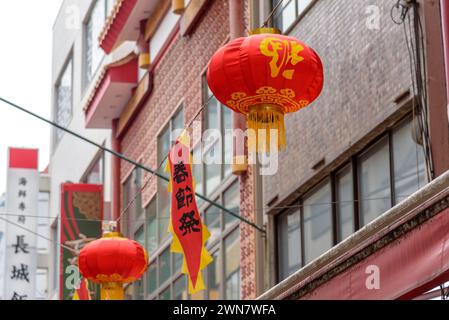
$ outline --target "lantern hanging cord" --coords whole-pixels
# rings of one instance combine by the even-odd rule
[[[13,107],[34,117],[55,127],[76,137],[81,140],[97,147],[103,151],[111,154],[123,160],[132,164],[136,167],[148,172],[162,180],[169,182],[169,178],[162,174],[150,168],[145,166],[139,162],[133,160],[120,153],[106,147],[79,134],[56,123],[43,117],[36,114],[10,101],[0,97],[0,101],[1,101]],[[252,222],[238,214],[233,212],[222,205],[195,191],[196,196],[205,201],[218,208],[224,212],[231,215],[245,223],[253,227],[262,233],[266,233],[265,229]],[[205,107],[203,105],[201,108]]]
[[[149,184],[151,182],[155,175],[153,172],[149,178],[148,176],[148,178],[143,185],[138,191],[127,205],[120,213],[120,214],[116,221],[118,225],[123,215],[127,213],[129,209]],[[209,102],[213,96],[211,96],[201,107],[186,127],[186,129],[190,128],[190,127],[193,122],[201,113]],[[159,170],[161,170],[160,169],[167,158],[168,154],[161,160],[156,170],[153,171],[155,172]]]
[[[278,8],[282,5],[283,1],[284,0],[279,0],[279,1],[276,5],[272,10],[263,24],[262,27],[267,27],[267,26],[269,22],[272,18],[275,13],[277,12]],[[290,3],[293,0],[289,0]]]

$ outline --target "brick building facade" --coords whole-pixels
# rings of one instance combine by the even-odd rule
[[[439,21],[432,19],[439,7],[436,0],[418,1],[425,40],[423,64],[427,67],[427,96],[430,137],[417,133],[419,93],[416,89],[416,74],[411,70],[404,26],[393,23],[390,13],[396,0],[304,0],[284,1],[274,13],[278,0],[189,0],[181,14],[173,14],[169,0],[96,0],[107,8],[108,18],[101,21],[99,44],[106,55],[93,79],[76,101],[84,107],[86,129],[102,129],[96,140],[132,159],[163,174],[168,150],[176,136],[173,130],[200,123],[201,133],[207,129],[218,129],[222,132],[233,127],[233,114],[214,98],[205,80],[208,62],[216,50],[235,37],[247,35],[249,30],[261,26],[273,12],[268,23],[299,39],[314,49],[323,60],[325,81],[322,95],[310,106],[286,117],[287,150],[279,154],[277,174],[260,176],[261,164],[249,165],[242,175],[232,175],[230,163],[215,165],[197,164],[193,166],[197,191],[265,229],[265,234],[202,201],[198,205],[212,236],[207,245],[215,260],[203,273],[207,290],[195,295],[188,295],[186,278],[181,273],[180,255],[169,253],[170,238],[167,231],[170,204],[165,182],[125,161],[107,157],[105,178],[98,182],[106,185],[111,219],[119,219],[122,233],[144,244],[150,254],[150,266],[144,278],[126,289],[128,299],[255,299],[273,286],[276,293],[265,297],[297,297],[304,272],[321,272],[318,264],[343,244],[369,229],[373,238],[377,235],[372,223],[388,216],[384,213],[398,207],[401,201],[449,168],[449,148],[445,88],[440,34],[436,32]],[[232,143],[227,140],[212,140],[202,145],[194,142],[193,153],[205,156],[218,152],[225,162],[232,158]],[[98,151],[91,149],[90,158],[72,181],[81,180],[98,157]],[[420,29],[416,25],[408,34],[417,51],[420,43],[412,32]],[[78,54],[75,60],[75,74],[81,74],[82,67]],[[83,14],[94,16],[96,6],[92,4]],[[98,31],[98,26],[90,27],[85,30]],[[81,33],[76,35],[79,42],[83,42]],[[75,80],[76,88],[81,87],[81,81]]]

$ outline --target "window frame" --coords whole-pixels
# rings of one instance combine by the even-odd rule
[[[303,0],[289,0],[287,4],[280,7],[270,20],[271,25],[279,29],[284,34],[290,34],[299,22],[308,12],[318,0],[312,0],[304,7],[302,11],[299,10],[298,2]],[[277,19],[280,17],[291,1],[295,1],[295,18],[288,27],[284,30],[278,26]],[[285,1],[283,0],[270,0],[270,13],[274,9],[278,2],[279,1]]]
[[[91,2],[91,3],[83,22],[82,41],[83,46],[82,55],[82,82],[81,80],[82,87],[82,91],[85,93],[89,86],[93,81],[101,66],[106,56],[106,55],[100,47],[99,49],[102,53],[102,57],[99,61],[97,66],[92,69],[91,79],[88,79],[87,59],[88,57],[87,47],[88,39],[88,25],[91,19],[97,3],[102,4],[99,2],[103,1],[103,14],[104,19],[102,24],[104,25],[108,18],[109,14],[108,10],[113,8],[115,4],[113,3],[110,9],[108,5],[108,0],[95,0]],[[100,44],[97,43],[97,39],[99,35],[93,35],[93,41],[94,41],[92,49],[94,49],[95,43]]]
[[[391,126],[370,142],[363,148],[316,183],[299,196],[291,205],[299,207],[300,223],[300,238],[301,243],[300,248],[301,265],[300,269],[307,265],[305,261],[304,224],[304,214],[303,199],[321,187],[328,181],[330,181],[331,189],[332,204],[331,208],[332,212],[333,247],[343,240],[340,233],[339,216],[337,205],[337,175],[349,168],[351,171],[353,199],[354,203],[353,208],[353,227],[354,233],[364,226],[363,222],[360,198],[360,177],[359,172],[360,158],[381,143],[383,139],[387,139],[388,147],[388,155],[390,186],[390,194],[391,208],[398,204],[395,199],[394,190],[394,184],[395,180],[394,171],[394,145],[393,136],[395,131],[408,123],[413,121],[413,116],[409,113],[399,119]],[[281,276],[282,270],[281,262],[280,239],[279,224],[282,216],[290,212],[293,208],[288,208],[276,214],[273,221],[275,225],[273,229],[275,236],[274,248],[275,266],[275,278],[277,283],[283,280]],[[425,174],[426,181],[424,185],[428,183],[427,171],[426,169]],[[423,163],[425,169],[427,163]],[[422,189],[422,186],[417,187]]]
[[[67,124],[65,128],[69,127],[73,118],[74,98],[74,80],[75,82],[74,73],[74,62],[73,46],[69,52],[61,68],[56,83],[55,81],[53,99],[54,103],[53,114],[53,121],[58,124],[58,112],[59,108],[58,99],[58,89],[60,85],[65,72],[66,72],[69,65],[71,66],[70,75],[71,80],[71,84],[70,111],[70,115],[68,119]],[[52,133],[53,141],[53,152],[56,150],[59,143],[63,138],[65,134],[64,130],[58,139],[57,132],[57,128],[53,127]]]

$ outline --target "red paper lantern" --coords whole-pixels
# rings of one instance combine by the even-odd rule
[[[124,283],[134,282],[142,276],[146,270],[148,265],[148,257],[144,248],[137,242],[123,237],[117,232],[111,232],[106,234],[101,238],[87,244],[80,252],[78,261],[80,273],[89,280],[101,284],[101,300],[123,300],[124,297],[123,288]]]
[[[318,97],[322,89],[324,80],[322,63],[315,51],[294,37],[280,35],[276,29],[263,28],[255,31],[251,36],[235,39],[217,51],[211,59],[207,74],[207,79],[210,89],[219,101],[233,110],[247,115],[248,127],[255,130],[266,129],[266,141],[249,141],[251,150],[264,148],[269,145],[270,129],[278,129],[278,148],[285,148],[284,114],[295,112],[307,106]],[[255,131],[257,139],[263,137],[259,131]]]

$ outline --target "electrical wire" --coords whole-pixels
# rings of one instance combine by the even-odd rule
[[[144,184],[134,196],[133,198],[121,212],[119,216],[115,222],[119,223],[122,217],[129,209],[131,207],[146,188],[154,177],[155,175],[156,174],[152,173],[145,182]],[[209,103],[213,96],[210,96],[207,100],[201,107],[195,115],[190,121],[188,125],[186,126],[185,130],[189,129],[191,125],[204,109],[207,104]],[[158,166],[158,167],[155,171],[155,172],[159,170],[164,163],[168,156],[167,154],[161,161]]]
[[[269,209],[291,209],[309,207],[315,207],[335,205],[342,204],[353,204],[365,202],[370,201],[391,200],[391,196],[383,197],[367,198],[351,200],[345,200],[326,202],[322,202],[306,204],[289,205],[281,206],[265,206],[261,208],[257,209],[257,211],[261,211]],[[28,218],[56,219],[60,220],[63,219],[59,216],[55,217],[34,215],[24,215],[20,214],[3,212],[0,216],[23,217]],[[171,217],[156,217],[158,218],[138,219],[134,219],[128,220],[131,222],[140,222],[164,220],[167,220]],[[98,219],[80,218],[71,218],[67,217],[66,220],[71,221],[83,221],[98,222]],[[204,216],[218,215],[222,212],[212,212],[208,211]],[[410,195],[397,195],[398,198],[406,198]]]
[[[15,226],[28,232],[46,240],[50,242],[55,243],[61,247],[70,251],[73,253],[78,254],[78,252],[74,249],[59,242],[55,241],[52,239],[42,235],[36,232],[17,223],[11,221],[0,216],[0,220],[6,221],[5,222]]]
[[[273,9],[272,9],[267,18],[264,22],[262,26],[262,28],[267,26],[269,22],[272,18],[280,6],[283,2],[283,0],[279,0],[279,1]],[[292,1],[290,0],[289,1],[287,4]]]
[[[169,178],[164,175],[159,173],[155,170],[145,166],[141,163],[131,159],[127,157],[120,153],[108,148],[77,133],[54,122],[36,114],[31,111],[24,108],[10,101],[0,97],[0,101],[1,101],[17,109],[53,126],[74,136],[81,140],[93,145],[97,147],[103,151],[111,154],[123,160],[132,164],[136,167],[148,172],[165,181],[169,182]],[[235,213],[214,201],[199,193],[195,191],[195,195],[199,198],[203,200],[231,215],[245,223],[253,227],[262,233],[266,233],[264,228],[245,218],[236,213]]]

